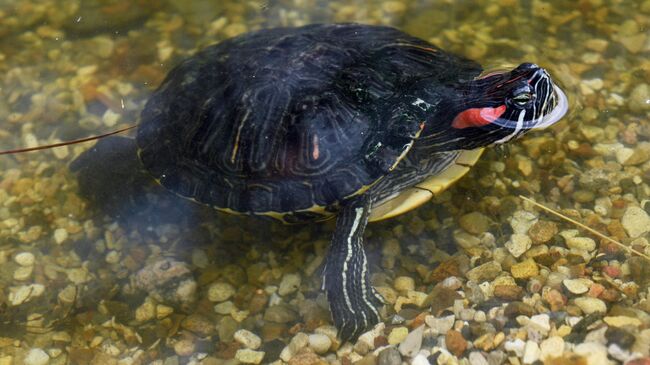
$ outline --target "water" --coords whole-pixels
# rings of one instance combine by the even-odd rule
[[[647,289],[650,275],[639,257],[632,259],[620,248],[596,240],[600,251],[573,249],[557,234],[544,245],[535,245],[519,258],[512,255],[513,233],[527,234],[523,210],[565,232],[576,227],[539,212],[516,196],[530,196],[648,254],[648,205],[650,170],[650,60],[650,1],[583,0],[574,2],[506,0],[495,2],[366,1],[362,2],[296,1],[227,2],[197,1],[0,1],[0,148],[7,149],[51,143],[98,134],[135,123],[147,97],[174,65],[204,46],[249,30],[278,26],[295,26],[316,22],[357,22],[391,25],[481,63],[487,69],[501,69],[530,61],[545,67],[569,95],[570,114],[549,130],[532,133],[503,151],[490,150],[466,177],[422,208],[392,220],[371,225],[365,234],[375,282],[385,295],[395,295],[396,277],[413,277],[415,292],[429,294],[436,282],[431,271],[457,258],[456,274],[465,281],[465,270],[483,263],[500,262],[505,278],[515,274],[510,268],[534,256],[542,271],[516,281],[528,303],[579,316],[588,310],[577,305],[555,308],[534,289],[536,281],[575,297],[559,286],[557,278],[586,278],[613,291],[601,298],[610,308],[624,296],[618,311],[647,322]],[[292,226],[225,215],[161,193],[153,197],[157,204],[123,212],[118,217],[103,215],[82,199],[68,164],[90,144],[79,145],[0,158],[0,358],[0,363],[21,363],[27,354],[37,359],[44,350],[52,363],[134,363],[165,359],[183,363],[207,357],[212,364],[234,356],[233,330],[245,327],[264,338],[265,363],[283,346],[270,340],[278,336],[285,342],[300,330],[309,333],[330,321],[319,286],[319,271],[334,223]],[[146,266],[166,258],[173,271],[169,290],[155,286],[168,278],[161,274],[147,281],[136,275]],[[230,284],[237,292],[223,301],[211,300],[208,289],[214,282]],[[279,284],[294,279],[298,273],[297,291],[273,293]],[[469,286],[464,291],[472,304],[477,294]],[[177,289],[190,290],[197,284],[195,295],[178,294]],[[281,307],[269,314],[268,300]],[[603,279],[602,272],[614,277],[615,285]],[[555,251],[562,257],[548,263]],[[343,355],[356,360],[362,353]],[[606,258],[594,260],[599,251]]]

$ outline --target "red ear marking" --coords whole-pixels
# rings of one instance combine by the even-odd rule
[[[506,111],[506,105],[502,105],[495,108],[488,107],[482,108],[474,108],[468,109],[458,114],[454,119],[451,126],[457,129],[462,129],[470,127],[480,127],[491,123]]]

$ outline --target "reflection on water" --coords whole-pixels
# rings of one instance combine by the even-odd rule
[[[128,197],[129,208],[114,216],[104,215],[83,199],[67,165],[90,145],[76,145],[0,159],[0,364],[148,363],[157,359],[169,364],[193,361],[219,365],[230,358],[253,362],[264,351],[264,362],[274,362],[291,338],[295,343],[281,358],[297,364],[363,360],[371,363],[387,361],[367,355],[377,345],[401,343],[404,335],[424,321],[422,312],[455,316],[457,333],[445,334],[448,327],[428,316],[422,349],[425,357],[447,348],[451,354],[433,356],[473,357],[461,347],[468,344],[493,364],[505,359],[505,349],[525,360],[524,349],[536,361],[550,344],[590,357],[592,362],[648,355],[649,274],[647,262],[536,210],[516,197],[523,193],[648,254],[650,175],[650,1],[581,0],[576,2],[511,0],[468,2],[403,0],[351,2],[313,1],[100,1],[0,1],[0,146],[5,149],[57,142],[109,131],[135,123],[148,96],[174,64],[205,46],[253,29],[323,22],[357,22],[392,25],[448,50],[472,58],[491,70],[533,61],[548,69],[569,94],[572,115],[548,130],[528,135],[505,155],[490,151],[467,177],[424,207],[388,222],[371,225],[366,233],[374,283],[389,302],[387,328],[369,344],[341,348],[334,338],[318,275],[334,224],[288,226],[220,214],[153,189]],[[590,313],[605,313],[605,320],[592,326],[575,324]],[[243,327],[262,338],[260,347],[238,333]],[[105,184],[117,184],[119,179],[107,175]],[[411,361],[405,352],[389,354]],[[301,334],[326,334],[305,339]]]

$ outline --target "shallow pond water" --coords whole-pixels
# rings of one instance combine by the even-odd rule
[[[228,364],[245,363],[334,364],[455,363],[532,363],[560,356],[569,363],[650,363],[650,273],[647,259],[524,202],[519,195],[529,197],[650,256],[650,1],[584,0],[570,2],[525,0],[475,1],[370,0],[345,2],[312,0],[260,1],[105,1],[0,0],[0,149],[45,145],[103,133],[135,124],[148,97],[172,67],[201,48],[250,30],[324,22],[353,22],[390,25],[480,63],[487,69],[501,69],[532,61],[547,69],[570,98],[570,112],[563,120],[545,131],[531,133],[504,150],[489,150],[467,176],[423,207],[391,220],[369,225],[365,236],[373,283],[388,302],[383,314],[385,321],[354,344],[341,344],[336,337],[321,288],[320,271],[335,222],[293,226],[220,214],[152,187],[124,191],[118,202],[128,208],[106,213],[82,198],[69,164],[94,142],[0,157],[0,364],[170,364],[185,363]],[[120,183],[108,176],[106,185]]]

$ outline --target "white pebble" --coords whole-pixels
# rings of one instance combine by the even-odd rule
[[[261,345],[261,338],[255,334],[250,331],[244,329],[240,329],[234,333],[234,339],[245,347],[249,349],[258,349]]]
[[[533,341],[528,341],[526,342],[524,350],[523,361],[524,364],[531,364],[537,361],[540,357],[540,349],[538,345]]]
[[[596,242],[592,238],[586,237],[571,237],[566,240],[566,244],[569,248],[574,249],[589,251],[593,251],[596,247]]]
[[[24,365],[45,365],[49,362],[50,358],[47,353],[43,350],[39,348],[30,349],[24,359]]]
[[[301,283],[301,279],[300,275],[293,273],[288,273],[283,276],[278,289],[278,294],[281,296],[285,296],[293,293],[297,291]]]
[[[242,363],[247,364],[260,364],[264,358],[265,352],[260,351],[256,351],[249,349],[238,349],[235,355],[235,359]]]
[[[18,264],[22,266],[33,266],[35,261],[35,257],[32,253],[28,252],[22,252],[17,254],[14,258],[14,261]]]
[[[62,228],[59,228],[54,231],[54,239],[57,244],[61,244],[65,241],[66,241],[68,237],[68,233],[66,229]]]
[[[567,288],[567,290],[574,294],[583,294],[589,291],[590,285],[590,281],[587,279],[580,278],[576,279],[566,279],[562,281],[563,285]]]
[[[326,335],[317,333],[309,335],[309,347],[313,350],[318,354],[323,354],[328,351],[332,344],[331,339]]]
[[[550,318],[548,314],[539,314],[537,315],[533,315],[530,319],[528,326],[529,326],[543,333],[543,334],[547,334],[550,330],[551,329],[550,322]]]

